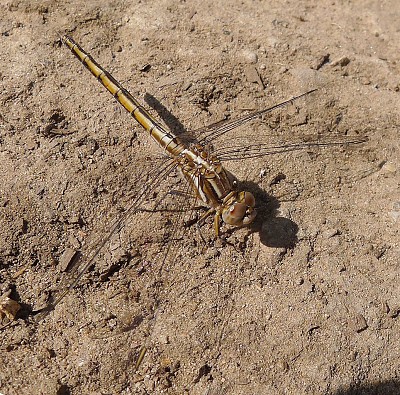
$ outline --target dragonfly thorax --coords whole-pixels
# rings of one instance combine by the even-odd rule
[[[250,192],[238,191],[236,189],[234,177],[226,171],[216,156],[209,153],[200,146],[194,145],[182,152],[179,159],[179,167],[183,176],[196,192],[196,195],[211,208],[210,213],[214,212],[216,217],[221,218],[226,224],[236,226],[247,225],[254,221],[256,214],[254,197]],[[216,225],[216,232],[218,232],[219,225]]]

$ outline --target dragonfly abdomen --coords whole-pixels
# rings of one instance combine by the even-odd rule
[[[162,127],[145,109],[114,77],[101,66],[70,37],[64,35],[63,41],[70,49],[72,52],[97,79],[133,117],[144,128],[163,150],[167,151],[170,156],[176,157],[185,149],[185,145],[173,134]]]

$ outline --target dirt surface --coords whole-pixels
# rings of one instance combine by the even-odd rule
[[[237,1],[47,1],[1,0],[0,181],[0,294],[17,301],[22,307],[14,321],[1,329],[0,386],[1,394],[348,394],[400,394],[400,314],[399,239],[400,211],[399,176],[400,4],[399,0]],[[307,148],[223,163],[257,197],[258,219],[251,228],[233,229],[223,226],[221,239],[214,241],[212,218],[200,229],[207,243],[203,244],[193,224],[193,204],[178,176],[171,174],[146,197],[139,212],[126,220],[125,211],[164,160],[161,150],[62,44],[59,36],[68,33],[132,92],[151,112],[176,132],[196,130],[217,121],[267,107],[315,87],[318,91],[257,121],[234,130],[212,142],[216,153],[223,147],[310,141],[327,141],[368,138],[366,143]],[[85,263],[118,218],[125,220],[123,229],[115,233],[75,288],[42,320],[36,323],[33,312],[44,307],[72,275],[71,255],[81,251]],[[136,372],[135,366],[143,346],[148,350]],[[191,135],[201,139],[201,129]]]

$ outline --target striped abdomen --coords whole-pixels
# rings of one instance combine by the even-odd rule
[[[116,99],[135,119],[139,123],[149,132],[151,137],[167,152],[173,157],[177,156],[183,151],[185,147],[179,139],[156,122],[153,118],[139,103],[112,75],[105,70],[70,37],[64,36],[62,40],[70,49],[73,53]]]

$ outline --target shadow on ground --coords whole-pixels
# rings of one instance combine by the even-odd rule
[[[390,380],[388,381],[380,382],[376,383],[359,385],[360,386],[355,386],[345,389],[341,389],[332,395],[400,395],[400,381],[396,380]]]

